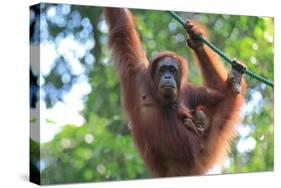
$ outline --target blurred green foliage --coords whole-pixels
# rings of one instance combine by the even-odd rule
[[[137,153],[131,138],[126,130],[115,130],[114,126],[118,125],[124,128],[120,120],[116,117],[112,120],[95,115],[91,113],[87,121],[83,126],[79,128],[69,125],[65,126],[62,132],[55,137],[51,142],[45,144],[41,152],[44,160],[46,160],[49,165],[43,172],[42,177],[44,183],[61,183],[70,182],[91,181],[116,180],[131,179],[141,177],[148,177],[148,173],[144,173],[143,164]]]
[[[90,52],[95,58],[93,65],[86,64],[84,58],[80,59],[81,64],[87,68],[85,73],[91,86],[91,92],[84,100],[85,105],[82,114],[85,118],[85,123],[80,127],[73,125],[65,125],[62,129],[51,141],[41,144],[41,172],[41,180],[43,184],[116,180],[134,179],[152,177],[145,168],[134,145],[122,111],[118,78],[111,62],[110,53],[107,44],[107,30],[103,29],[104,19],[102,15],[102,9],[98,7],[76,6],[71,6],[71,12],[77,11],[83,19],[88,17],[93,28],[89,36],[95,41],[94,47]],[[273,18],[195,13],[189,13],[179,12],[180,17],[195,20],[203,24],[208,28],[210,41],[231,57],[235,57],[245,63],[250,70],[262,76],[272,80],[273,76]],[[273,170],[273,89],[249,77],[245,77],[249,88],[247,93],[243,124],[248,134],[241,133],[233,145],[232,149],[224,165],[223,172],[230,173],[264,171]],[[162,11],[140,10],[133,10],[136,20],[137,27],[145,51],[149,59],[157,52],[163,50],[175,51],[186,58],[189,63],[189,80],[195,84],[201,84],[202,80],[190,49],[186,47],[186,32],[170,15]],[[56,36],[65,31],[75,34],[80,31],[80,27],[72,29],[62,27],[50,22],[46,22],[50,36],[49,41],[54,42]],[[62,90],[66,90],[60,76],[54,77],[53,73],[57,70],[55,66],[46,77],[46,84],[50,83]],[[243,145],[244,141],[251,141],[253,147],[243,150],[239,149],[239,142]],[[51,7],[58,8],[62,5],[47,5],[42,8],[42,16]],[[63,100],[57,94],[57,100]],[[71,81],[76,77],[71,75]],[[254,96],[259,96],[257,101]],[[54,102],[47,107],[52,107]]]

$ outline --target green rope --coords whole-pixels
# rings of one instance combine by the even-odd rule
[[[198,35],[197,38],[197,40],[199,40],[206,44],[209,47],[215,52],[223,58],[226,62],[230,64],[237,70],[242,73],[244,73],[255,79],[264,83],[272,87],[275,85],[270,81],[254,73],[247,69],[236,61],[237,60],[232,59],[226,55],[219,49],[210,42],[207,39],[200,35]],[[174,18],[184,27],[185,27],[185,21],[174,12],[172,11],[168,11],[172,16]]]

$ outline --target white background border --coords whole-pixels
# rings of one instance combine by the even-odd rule
[[[1,47],[0,56],[0,84],[1,88],[0,95],[0,127],[0,187],[38,187],[28,181],[28,172],[29,166],[28,162],[29,112],[29,80],[29,6],[41,1],[29,0],[10,0],[2,2],[0,14],[1,21],[0,38]],[[273,16],[275,24],[275,34],[274,38],[275,50],[274,76],[275,90],[274,98],[275,104],[275,119],[274,123],[275,139],[275,168],[274,172],[260,173],[249,173],[245,174],[209,176],[199,177],[175,178],[152,180],[125,181],[106,183],[97,183],[62,185],[56,187],[124,187],[205,187],[255,187],[277,187],[281,177],[280,165],[281,155],[281,132],[280,127],[281,123],[280,108],[280,99],[276,100],[277,96],[280,96],[280,73],[276,71],[281,69],[280,65],[281,39],[281,17],[280,4],[278,0],[185,0],[151,0],[149,1],[117,0],[49,0],[43,2],[64,3],[103,6],[114,6],[166,10],[171,9],[184,11],[229,14],[244,15],[267,16]]]

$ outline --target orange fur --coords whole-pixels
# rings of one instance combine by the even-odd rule
[[[209,49],[205,46],[200,49],[195,51],[204,80],[204,86],[197,88],[190,85],[187,81],[187,65],[183,58],[178,56],[172,52],[164,52],[160,54],[149,64],[143,52],[139,38],[136,31],[132,15],[127,9],[115,8],[105,8],[105,17],[109,27],[109,44],[112,50],[115,64],[120,76],[124,106],[132,123],[132,131],[133,137],[145,164],[151,172],[157,176],[170,176],[193,175],[203,174],[224,157],[231,141],[235,136],[236,131],[233,125],[239,121],[239,114],[244,98],[242,94],[235,96],[232,94],[226,80],[227,74],[226,70],[217,62],[216,55]],[[181,83],[176,102],[167,108],[160,99],[157,88],[154,83],[154,70],[159,60],[167,56],[176,59],[180,64]],[[179,114],[189,113],[189,109],[194,109],[199,105],[204,105],[209,124],[209,128],[206,136],[201,137],[193,133],[184,126]],[[245,90],[244,80],[242,83],[243,94]]]

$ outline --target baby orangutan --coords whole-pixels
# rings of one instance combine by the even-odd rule
[[[189,110],[185,107],[182,104],[179,108],[179,113],[181,117],[183,120],[183,124],[194,133],[198,136],[204,136],[204,135],[208,130],[209,125],[207,124],[209,123],[207,118],[206,111],[205,113],[206,109],[203,105],[198,105],[195,109]],[[237,95],[241,93],[241,88],[240,84],[242,79],[242,75],[236,69],[232,69],[230,73],[228,75],[227,81],[230,85],[233,95]],[[222,97],[216,98],[218,102],[223,99],[223,95],[217,95]]]
[[[205,111],[204,112],[205,108],[201,105],[200,105],[193,110],[189,110],[185,107],[182,105],[181,105],[178,110],[181,119],[182,119],[184,127],[185,126],[194,133],[198,136],[201,136],[207,129],[207,119]]]

